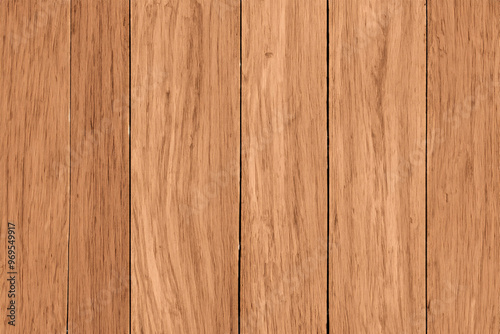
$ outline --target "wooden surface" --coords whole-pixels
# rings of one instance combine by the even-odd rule
[[[428,157],[428,320],[429,333],[498,333],[500,329],[500,261],[500,225],[499,214],[500,178],[499,174],[500,140],[500,38],[500,3],[496,1],[465,0],[458,2],[447,1],[443,2],[431,1],[429,9],[429,34]]]
[[[133,29],[132,40],[132,296],[132,331],[136,333],[236,333],[238,329],[238,259],[239,151],[239,6],[218,6],[216,2],[205,0],[192,2],[179,0],[167,3],[152,1],[133,1],[132,18]]]
[[[330,325],[332,333],[423,333],[425,329],[425,90],[426,79],[425,1],[390,1],[355,0],[351,1],[331,1],[330,32],[330,165],[330,279],[329,286]]]
[[[30,0],[22,2],[0,2],[0,214],[0,281],[1,333],[62,333],[66,330],[68,225],[69,211],[69,174],[67,170],[69,129],[69,3]],[[7,324],[7,310],[10,292],[8,259],[7,246],[10,246],[7,229],[8,221],[15,224],[15,269],[16,275],[15,292],[16,316],[15,327]]]
[[[500,148],[500,3],[495,0],[432,1],[374,0],[333,1],[147,0],[86,1],[78,0],[0,0],[0,309],[0,333],[496,333],[500,331],[500,248],[499,244]],[[16,225],[16,327],[8,325],[9,238],[8,221]]]
[[[71,4],[72,15],[71,30],[71,198],[69,264],[69,302],[68,327],[70,333],[125,333],[129,331],[129,246],[129,79],[129,12],[128,1],[118,0],[110,2],[73,0]]]
[[[327,243],[327,176],[326,75],[326,2],[294,2],[282,0],[243,1],[242,14],[242,132],[241,286],[241,333],[326,333]]]

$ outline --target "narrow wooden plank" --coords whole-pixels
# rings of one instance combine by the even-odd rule
[[[64,333],[66,328],[67,267],[69,203],[69,175],[67,165],[69,154],[69,3],[62,1],[44,1],[30,0],[20,2],[0,1],[0,238],[0,306],[1,310],[0,333]],[[8,318],[10,301],[15,301],[15,320]],[[8,234],[8,222],[15,224],[15,234]],[[8,262],[8,255],[16,257],[13,269]],[[14,275],[14,290],[7,279]],[[7,322],[15,321],[15,327]],[[14,252],[9,254],[7,246]]]
[[[132,331],[136,333],[236,333],[238,329],[238,256],[239,154],[239,1],[194,1],[176,0],[172,1],[132,0],[132,7],[132,288]]]
[[[241,218],[242,240],[241,275],[241,333],[326,333],[327,295],[327,166],[326,79],[327,75],[326,48],[326,1],[303,1],[265,0],[261,1],[244,1],[242,11],[242,136],[242,207]]]
[[[72,0],[71,63],[71,197],[69,299],[69,333],[127,333],[129,328],[129,149],[129,2],[125,0],[104,1],[92,0]]]
[[[425,1],[379,0],[353,0],[349,1],[330,1],[330,163],[330,214],[330,324],[332,332],[347,333],[379,332],[384,333],[425,333],[425,112],[426,57],[425,34],[426,24]]]
[[[500,2],[492,0],[486,1],[475,0],[449,1],[430,1],[429,13],[428,142],[428,311],[429,333],[498,333],[500,329],[500,207],[499,203],[500,193],[500,37]]]

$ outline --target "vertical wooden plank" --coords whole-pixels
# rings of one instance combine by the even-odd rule
[[[0,1],[0,236],[0,304],[1,312],[0,333],[64,333],[66,328],[67,260],[69,193],[69,175],[66,168],[69,140],[69,3],[65,1],[44,1],[31,0],[22,2]],[[11,301],[15,301],[15,327],[7,323],[14,320],[6,316],[12,313],[8,309]],[[15,224],[15,234],[9,234],[7,228],[8,221]],[[15,256],[14,263],[7,263],[9,255]],[[7,280],[12,276],[16,277],[12,285]],[[8,246],[16,254],[8,253]]]
[[[327,179],[326,44],[326,1],[303,1],[265,0],[261,1],[244,1],[242,11],[242,197],[241,225],[242,231],[241,278],[241,333],[267,332],[272,333],[326,332],[327,250]]]
[[[69,309],[69,333],[127,333],[129,329],[129,139],[129,2],[125,0],[108,1],[88,0],[72,0],[71,63],[71,193],[70,238]]]
[[[426,24],[425,1],[379,0],[354,0],[350,1],[330,1],[330,119],[330,213],[330,323],[332,332],[358,333],[365,332],[404,333],[425,333],[425,84],[426,58],[425,34]]]
[[[478,0],[449,1],[430,1],[429,13],[428,130],[429,151],[428,168],[428,305],[429,333],[498,333],[500,329],[500,208],[499,204],[500,188],[499,160],[500,154],[500,25],[500,2],[493,0],[482,1]]]
[[[236,333],[238,329],[238,261],[239,151],[239,1],[222,0],[216,1],[204,0],[144,1],[132,0],[132,13],[132,269],[132,332],[140,333]]]

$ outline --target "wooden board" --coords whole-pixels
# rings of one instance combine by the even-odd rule
[[[326,2],[306,1],[265,0],[242,2],[242,169],[241,248],[241,333],[295,333],[304,332],[325,333],[327,318],[327,196],[327,146],[326,101],[327,97]]]
[[[62,333],[66,332],[67,270],[69,199],[69,171],[67,167],[69,156],[69,3],[61,1],[39,1],[31,0],[22,2],[0,1],[0,261],[0,306],[1,310],[0,333]],[[11,300],[15,301],[15,326],[9,325],[7,315]],[[15,224],[15,234],[8,232],[8,222]],[[12,269],[8,261],[8,256],[15,257]],[[7,281],[13,275],[14,290]],[[8,246],[16,254],[8,253]]]
[[[69,274],[69,333],[127,333],[130,327],[129,274],[129,140],[129,3],[124,0],[104,1],[92,0],[72,0],[71,39],[71,194]]]
[[[496,1],[465,0],[461,1],[431,1],[429,9],[428,150],[428,323],[429,333],[498,333],[500,329],[500,238],[500,176],[499,172],[500,158],[500,3]]]
[[[333,333],[358,333],[369,332],[392,333],[425,333],[425,91],[426,77],[425,30],[426,24],[425,1],[376,0],[354,0],[350,1],[330,1],[330,147],[330,267],[329,276],[330,326]]]
[[[497,0],[427,1],[380,0],[304,1],[270,0],[130,0],[103,1],[93,0],[0,0],[0,309],[0,333],[366,333],[500,333],[500,219],[500,24],[500,4]],[[8,325],[9,301],[16,302],[15,326]],[[15,297],[9,294],[9,276],[15,276]]]
[[[238,322],[238,217],[239,195],[239,1],[151,1],[132,1],[132,165],[132,331],[150,333],[236,333]]]

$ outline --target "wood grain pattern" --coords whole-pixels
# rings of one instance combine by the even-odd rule
[[[500,2],[496,0],[349,0],[303,1],[273,0],[55,0],[0,0],[0,309],[0,333],[75,333],[500,333],[500,202]],[[7,324],[8,288],[8,221],[16,224],[16,327]]]
[[[330,1],[330,52],[330,159],[331,163],[330,228],[330,325],[333,333],[425,333],[425,58],[425,1],[373,0],[354,0],[350,1]]]
[[[266,1],[242,1],[242,207],[241,218],[242,238],[241,277],[241,333],[326,333],[327,211],[327,200],[326,57],[326,2],[306,1],[264,0]]]
[[[430,1],[429,13],[428,142],[428,307],[429,333],[498,333],[500,329],[500,238],[500,176],[499,172],[500,142],[500,3],[496,1],[465,0],[461,1]]]
[[[133,27],[132,52],[132,313],[132,331],[139,333],[236,333],[238,321],[238,257],[239,107],[239,2],[202,0],[194,1],[177,0],[173,1],[133,1],[132,20]]]
[[[0,2],[0,212],[0,304],[1,310],[0,333],[64,333],[66,328],[67,256],[69,201],[69,174],[67,168],[69,137],[69,6],[67,2],[40,1],[31,0],[20,2]],[[15,327],[8,325],[7,320],[8,293],[7,272],[11,272],[7,266],[7,221],[16,224],[16,297],[16,316]]]
[[[129,11],[128,1],[72,0],[71,49],[71,181],[69,304],[69,333],[127,333],[129,329],[129,155]]]

